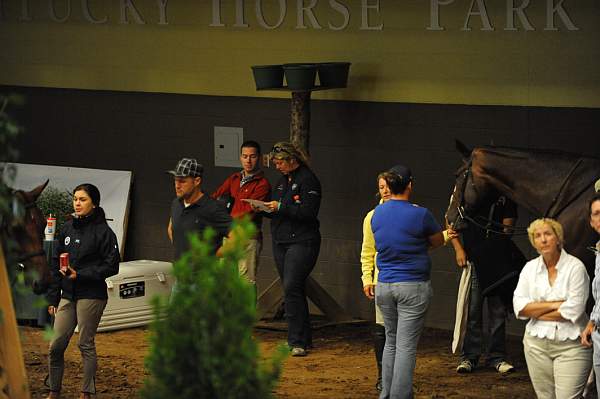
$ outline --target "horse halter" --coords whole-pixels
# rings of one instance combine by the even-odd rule
[[[496,203],[492,204],[487,218],[480,216],[475,217],[481,219],[483,223],[468,215],[463,204],[469,176],[471,173],[472,161],[470,158],[463,175],[464,182],[461,188],[461,193],[459,202],[457,205],[457,210],[459,217],[455,223],[457,223],[461,220],[465,220],[475,226],[486,231],[487,236],[491,233],[499,235],[513,236],[514,235],[522,235],[527,234],[526,228],[517,228],[517,227],[497,222],[493,219],[494,208]],[[473,191],[477,192],[477,188],[473,182]],[[516,233],[516,231],[521,231],[520,233]]]
[[[463,173],[463,183],[461,189],[459,200],[457,206],[457,211],[459,216],[455,222],[456,225],[463,220],[470,221],[471,218],[467,215],[463,204],[469,175],[471,169],[472,161],[470,158],[469,161],[466,165],[465,171]],[[474,187],[475,191],[477,189]]]

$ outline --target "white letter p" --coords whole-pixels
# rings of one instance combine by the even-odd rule
[[[440,25],[439,12],[440,5],[448,5],[454,2],[454,0],[430,0],[430,26],[426,30],[442,31],[446,29]]]

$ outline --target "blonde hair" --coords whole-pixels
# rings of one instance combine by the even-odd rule
[[[529,240],[532,246],[535,248],[534,239],[535,230],[545,225],[549,226],[552,229],[558,240],[559,250],[562,249],[564,242],[564,234],[562,225],[554,219],[550,218],[540,218],[535,220],[531,223],[527,229]]]
[[[303,164],[308,165],[308,158],[304,151],[296,146],[290,142],[283,141],[275,144],[272,148],[270,155],[271,159],[285,160],[288,161],[292,159],[296,159],[299,163]]]

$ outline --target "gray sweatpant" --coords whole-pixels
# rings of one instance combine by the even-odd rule
[[[82,392],[96,394],[95,381],[97,362],[95,343],[95,335],[101,317],[107,302],[106,300],[92,299],[83,299],[72,301],[61,299],[55,316],[54,329],[54,337],[50,344],[49,357],[49,382],[51,391],[59,392],[61,388],[64,369],[64,353],[74,332],[76,326],[80,327],[78,345],[82,356],[83,370]]]

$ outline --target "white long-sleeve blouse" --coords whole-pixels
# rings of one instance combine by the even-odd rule
[[[563,249],[556,267],[557,275],[554,285],[550,285],[546,266],[541,256],[527,262],[520,274],[519,281],[513,296],[513,304],[515,315],[520,319],[525,320],[529,317],[519,317],[519,312],[528,304],[533,302],[554,301],[564,301],[557,310],[566,321],[545,321],[531,318],[526,327],[526,333],[541,338],[563,341],[567,339],[578,339],[580,333],[585,327],[588,321],[585,311],[586,304],[589,293],[589,277],[583,263],[575,257],[569,254]]]

